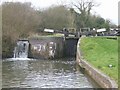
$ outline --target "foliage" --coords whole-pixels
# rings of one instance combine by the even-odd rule
[[[4,38],[2,38],[3,43],[2,41],[2,48],[3,46],[2,51],[2,57],[4,58],[8,57],[12,57],[13,55],[14,45],[12,41],[10,36],[4,36]]]
[[[85,28],[83,27],[87,27],[87,23],[91,20],[89,20],[92,8],[98,5],[93,1],[95,0],[79,0],[78,2],[74,2],[73,5],[76,9],[77,7],[78,12],[77,15],[78,13],[80,20],[79,18],[80,22],[80,27]]]
[[[74,11],[77,11],[75,12],[76,14],[75,22],[76,26],[77,29],[87,27],[99,29],[100,28],[106,28],[108,31],[110,27],[114,25],[110,25],[111,22],[109,20],[105,20],[105,19],[99,16],[93,15],[91,13],[92,9],[95,7],[99,6],[99,4],[93,0],[79,0],[77,1],[76,1],[72,3]]]
[[[0,59],[2,56],[2,9],[0,5]]]
[[[76,28],[78,29],[83,27],[96,28],[96,29],[105,28],[108,30],[109,30],[110,26],[109,22],[107,21],[109,20],[106,20],[103,18],[99,16],[97,16],[90,14],[88,17],[87,21],[85,23],[82,16],[80,16],[82,15],[76,12],[76,14],[75,23],[77,27]]]
[[[11,47],[11,43],[13,43],[19,38],[26,38],[32,31],[33,33],[35,29],[36,29],[39,22],[38,18],[39,20],[39,18],[36,11],[32,8],[30,3],[26,3],[14,2],[15,3],[11,2],[6,2],[2,4],[2,36],[3,40],[1,41],[3,41],[2,48],[4,52],[2,55],[4,56],[4,55],[6,51],[6,55],[9,51],[10,53],[12,49],[10,49]],[[10,44],[7,43],[9,42]]]
[[[60,30],[64,28],[64,27],[68,27],[69,23],[69,13],[68,8],[65,8],[67,7],[60,5],[62,6],[56,6],[49,8],[45,10],[38,14],[42,17],[42,25],[41,23],[40,28],[47,28],[54,29],[57,30],[55,29]]]
[[[19,37],[23,34],[27,34],[26,35],[33,31],[37,25],[39,17],[38,19],[38,17],[35,10],[32,8],[30,3],[23,3],[23,4],[18,2],[14,3],[10,2],[10,4],[8,1],[6,4],[5,2],[2,6],[3,12],[2,11],[3,16],[2,14],[3,24],[3,34],[8,34],[6,35],[10,34],[9,35],[11,34],[15,36],[18,37]],[[15,35],[14,34],[15,32]]]

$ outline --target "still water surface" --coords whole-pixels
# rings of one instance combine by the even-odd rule
[[[26,88],[92,88],[97,87],[97,85],[91,81],[87,76],[82,73],[81,72],[79,66],[77,66],[74,58],[66,58],[68,59],[52,60],[13,60],[9,61],[10,59],[8,60],[4,60],[3,62],[2,73],[3,71],[2,80],[3,88],[11,88],[15,87]]]

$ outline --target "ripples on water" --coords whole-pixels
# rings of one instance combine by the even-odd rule
[[[11,88],[15,87],[26,88],[93,88],[93,85],[84,74],[81,73],[78,66],[76,65],[75,60],[74,58],[70,59],[70,58],[68,59],[54,60],[12,60],[14,59],[4,60],[3,63],[3,68],[2,66],[3,74],[2,76],[3,80],[3,88]]]

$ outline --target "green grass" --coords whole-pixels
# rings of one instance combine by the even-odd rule
[[[85,37],[87,38],[82,38],[80,48],[82,52],[84,59],[88,61],[92,65],[98,69],[102,72],[109,76],[113,79],[118,83],[118,40],[108,39],[106,38],[108,37]],[[109,67],[110,63],[113,67],[111,68]]]
[[[119,35],[118,42],[118,85],[120,89],[120,37]]]

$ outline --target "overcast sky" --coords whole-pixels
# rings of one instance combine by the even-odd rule
[[[93,0],[99,3],[101,5],[99,6],[94,8],[92,12],[94,14],[99,15],[104,18],[106,19],[110,19],[113,23],[118,24],[118,3],[120,0]],[[74,0],[2,0],[5,1],[11,1],[16,2],[14,1],[27,2],[31,2],[32,3],[34,7],[39,8],[45,8],[49,7],[53,5],[57,5],[56,4],[58,5],[62,3],[63,4],[68,4],[72,1],[76,1]]]

